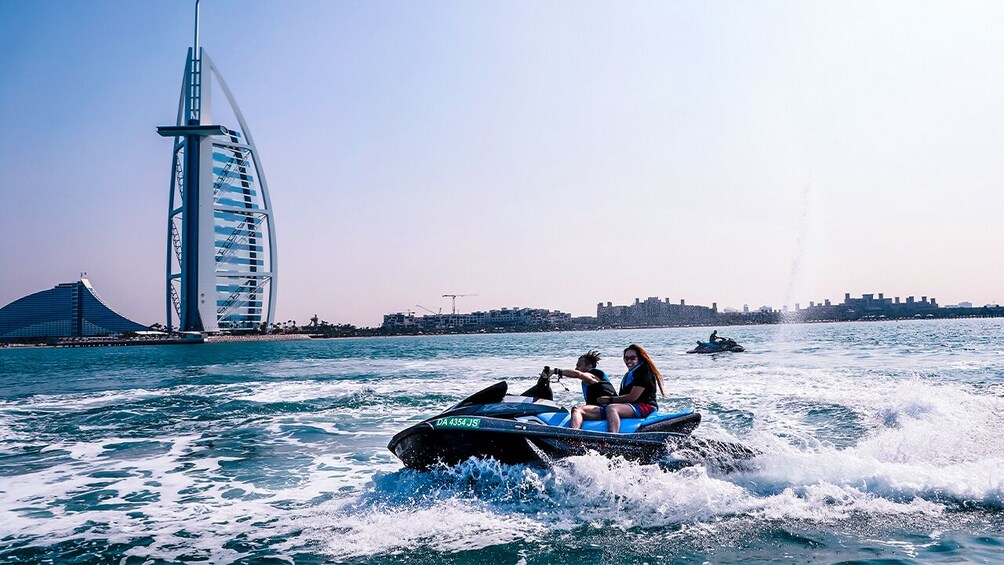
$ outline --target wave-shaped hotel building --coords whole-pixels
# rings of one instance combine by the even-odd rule
[[[31,294],[0,308],[0,339],[100,336],[147,330],[147,327],[126,318],[109,307],[97,294],[86,277],[76,282],[58,284],[54,288]]]
[[[275,228],[266,180],[251,133],[229,88],[206,51],[199,46],[199,7],[196,3],[195,44],[188,51],[176,125],[157,127],[159,135],[174,139],[167,232],[166,306],[168,330],[208,332],[262,330],[271,325],[274,314],[277,274]],[[210,95],[218,88],[228,104],[213,107]]]

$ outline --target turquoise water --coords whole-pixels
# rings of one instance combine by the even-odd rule
[[[723,328],[748,348],[748,353],[701,356],[683,354],[710,329],[675,329],[344,340],[93,349],[0,349],[0,563],[152,563],[198,561],[218,563],[549,563],[564,562],[991,563],[1004,561],[1004,320],[948,320]],[[507,378],[515,389],[529,387],[543,365],[571,367],[577,354],[595,346],[610,357],[600,367],[621,375],[620,350],[631,341],[647,345],[667,379],[665,408],[693,406],[705,415],[695,435],[743,443],[762,452],[741,472],[698,466],[672,471],[592,455],[568,459],[551,468],[509,467],[481,460],[427,473],[405,470],[385,447],[391,435],[494,381]],[[558,389],[555,399],[572,404],[577,392]]]

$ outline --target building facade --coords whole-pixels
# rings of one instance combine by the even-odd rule
[[[610,302],[597,304],[597,322],[602,325],[609,326],[657,326],[698,325],[714,323],[718,315],[717,304],[713,302],[712,307],[692,305],[687,305],[683,299],[676,303],[671,303],[669,299],[661,300],[657,297],[650,297],[643,301],[637,298],[633,305],[614,305]]]
[[[389,331],[399,332],[422,331],[440,331],[458,329],[471,329],[564,327],[570,324],[572,315],[555,310],[527,308],[505,308],[498,310],[451,314],[434,314],[417,317],[412,313],[397,313],[385,315],[382,328]]]
[[[936,316],[940,308],[936,299],[923,296],[918,300],[913,296],[908,296],[903,300],[899,297],[885,297],[884,293],[872,294],[864,294],[859,298],[851,297],[851,293],[845,293],[844,300],[841,304],[832,304],[828,299],[820,303],[810,300],[808,308],[801,308],[799,304],[795,304],[795,310],[785,312],[784,319],[788,321],[819,321],[898,318]]]
[[[100,336],[147,330],[148,328],[119,314],[106,305],[96,293],[87,279],[82,278],[77,282],[59,284],[51,289],[35,293],[17,300],[0,309],[0,339],[9,339]]]

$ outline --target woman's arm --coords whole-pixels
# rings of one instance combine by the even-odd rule
[[[602,396],[597,399],[598,404],[602,405],[610,403],[633,403],[637,401],[645,391],[644,387],[631,387],[628,394],[616,396]]]

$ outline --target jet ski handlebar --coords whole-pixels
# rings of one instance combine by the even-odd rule
[[[550,366],[544,366],[544,373],[548,375],[548,382],[553,384],[554,383],[562,384],[563,387],[567,392],[568,388],[561,381],[563,377],[560,373],[552,373]]]

